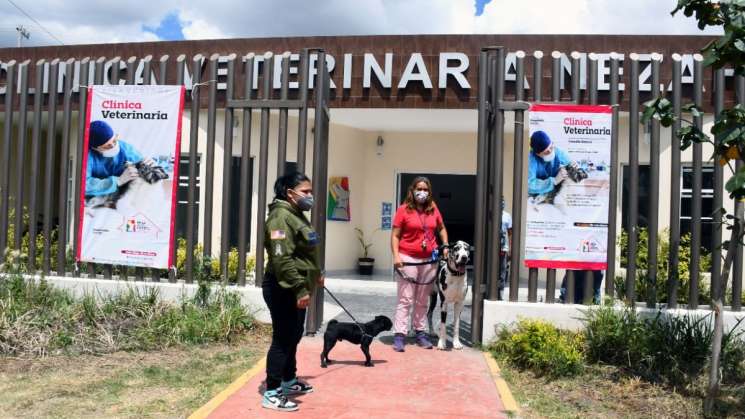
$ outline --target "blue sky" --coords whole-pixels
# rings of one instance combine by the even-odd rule
[[[475,0],[475,16],[480,16],[483,14],[485,6],[493,0]]]
[[[165,16],[160,22],[158,27],[150,27],[146,25],[142,25],[144,31],[153,33],[163,40],[181,40],[185,39],[183,31],[183,25],[180,19],[177,11],[172,11]]]

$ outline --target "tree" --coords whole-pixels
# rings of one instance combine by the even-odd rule
[[[729,167],[733,175],[725,186],[730,198],[743,204],[735,206],[736,210],[734,215],[726,214],[722,208],[721,213],[726,215],[724,223],[731,232],[729,239],[724,241],[721,247],[728,250],[721,269],[721,279],[718,290],[712,290],[715,327],[712,341],[708,387],[704,405],[704,413],[711,414],[719,391],[720,379],[720,361],[723,333],[723,303],[729,275],[737,246],[743,245],[744,223],[743,207],[745,207],[745,107],[739,104],[731,108],[724,109],[717,117],[711,131],[714,136],[713,140],[689,121],[680,120],[687,123],[676,132],[683,150],[695,143],[709,143],[714,146],[715,160]],[[745,0],[678,0],[677,7],[671,12],[672,16],[681,11],[688,17],[695,16],[699,28],[703,30],[707,27],[723,27],[724,35],[709,43],[702,51],[704,55],[704,66],[719,69],[732,66],[736,75],[745,76]],[[644,104],[645,109],[643,117],[644,123],[651,118],[659,119],[661,125],[670,127],[677,119],[670,101],[664,98],[656,98]],[[687,105],[682,109],[686,113],[698,117],[702,117],[702,111],[693,105]]]

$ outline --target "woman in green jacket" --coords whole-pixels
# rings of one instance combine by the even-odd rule
[[[316,285],[323,286],[323,276],[320,268],[318,236],[303,213],[313,208],[312,186],[309,177],[297,171],[278,178],[274,185],[275,199],[269,206],[265,232],[265,249],[268,255],[268,264],[262,285],[263,296],[271,314],[273,331],[271,345],[267,353],[266,388],[262,401],[262,407],[283,411],[294,411],[298,409],[297,404],[287,399],[288,395],[312,393],[313,387],[296,379],[296,350],[303,333],[306,311],[310,301],[310,294]]]

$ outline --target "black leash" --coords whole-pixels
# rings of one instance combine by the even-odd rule
[[[373,336],[367,334],[361,323],[356,320],[356,319],[346,308],[334,295],[324,284],[324,289],[332,298],[343,310],[355,323],[360,329],[364,338],[364,336],[368,336],[372,338]]]

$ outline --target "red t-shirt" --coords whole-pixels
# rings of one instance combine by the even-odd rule
[[[408,209],[405,204],[397,208],[392,227],[401,229],[401,234],[399,244],[399,251],[404,254],[414,258],[425,259],[430,258],[434,249],[437,247],[436,235],[437,227],[443,224],[442,216],[436,206],[431,214]],[[426,247],[422,248],[423,241],[426,241]]]

